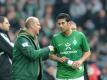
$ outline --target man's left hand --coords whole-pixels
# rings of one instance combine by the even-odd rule
[[[76,61],[73,61],[72,67],[75,69],[79,69],[79,68],[83,62],[80,60]]]

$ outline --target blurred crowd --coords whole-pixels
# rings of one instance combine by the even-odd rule
[[[51,38],[57,31],[58,33],[58,29],[55,22],[56,16],[60,13],[67,13],[71,15],[71,19],[77,24],[77,30],[84,32],[87,37],[88,38],[91,49],[92,54],[90,59],[88,61],[88,70],[89,80],[107,80],[107,36],[106,38],[107,30],[107,0],[0,0],[0,15],[5,16],[8,18],[11,25],[11,27],[9,33],[8,33],[12,42],[16,41],[15,40],[15,38],[19,30],[24,27],[24,22],[27,17],[31,16],[35,16],[39,18],[40,19],[42,30],[41,28],[39,39],[41,48],[42,47],[44,47],[50,44]],[[55,65],[56,65],[53,61],[49,60],[48,60],[43,63],[47,66],[44,67],[45,74],[47,71],[51,76],[55,77],[56,68]],[[50,79],[44,79],[47,80],[52,80]],[[54,72],[51,71],[53,70]]]

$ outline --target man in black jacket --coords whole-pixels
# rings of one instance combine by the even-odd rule
[[[13,44],[14,43],[10,42],[10,40],[7,33],[9,30],[10,25],[8,19],[6,17],[0,16],[0,80],[12,80],[10,79],[11,75],[11,67],[12,61],[11,63],[12,55],[12,50]]]

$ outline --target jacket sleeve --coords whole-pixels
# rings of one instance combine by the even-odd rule
[[[48,55],[50,51],[48,47],[37,50],[36,50],[30,41],[24,37],[19,37],[21,38],[18,38],[16,43],[17,47],[18,49],[19,47],[19,49],[23,55],[31,59],[31,60],[35,60],[40,57],[47,56],[48,56]]]
[[[0,35],[0,50],[2,51],[12,59],[12,51],[13,47],[2,37]]]

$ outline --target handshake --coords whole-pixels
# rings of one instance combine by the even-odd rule
[[[48,45],[48,47],[51,53],[52,52],[54,51],[54,47],[50,45],[49,47]]]

